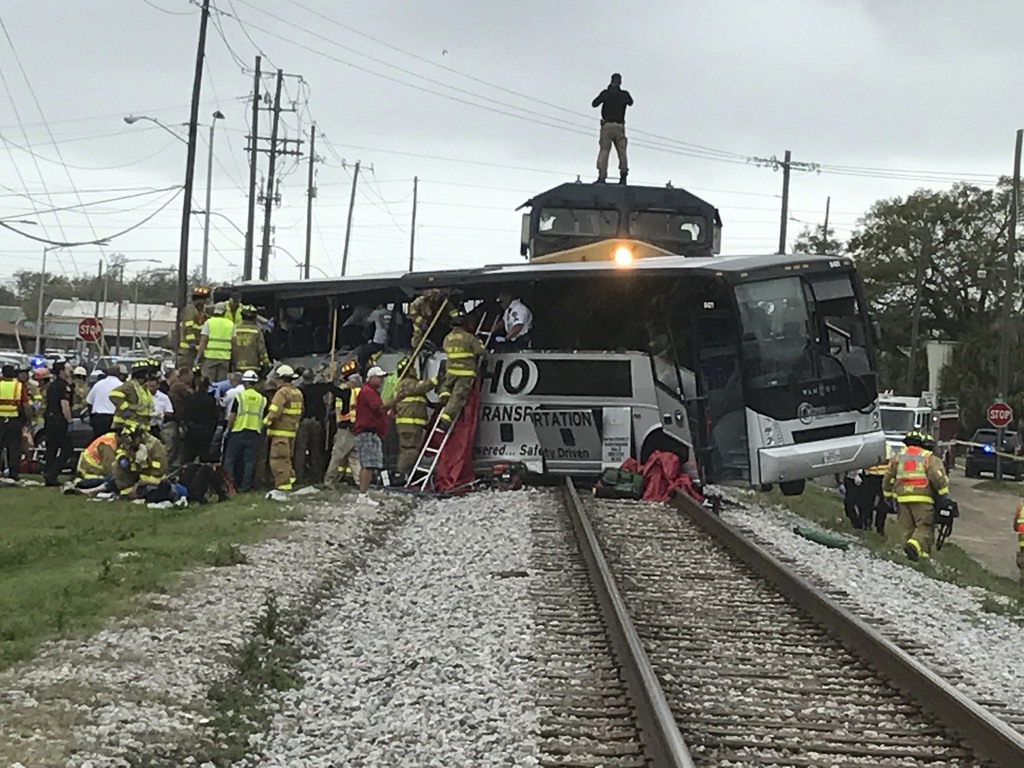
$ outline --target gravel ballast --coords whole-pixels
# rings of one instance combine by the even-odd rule
[[[844,606],[880,627],[890,637],[917,654],[971,698],[994,705],[996,710],[1018,711],[1024,693],[1024,628],[1006,618],[981,609],[981,592],[932,578],[905,565],[880,558],[854,542],[847,551],[826,548],[796,535],[792,528],[808,522],[785,509],[741,502],[742,509],[724,509],[722,517],[780,556],[796,561],[794,567],[826,591],[844,594]],[[935,558],[941,563],[941,552]]]
[[[283,694],[266,743],[239,765],[302,768],[337,766],[536,766],[534,668],[531,660],[533,625],[528,569],[531,545],[530,508],[541,492],[525,491],[516,493],[476,493],[459,499],[423,501],[410,522],[384,547],[377,551],[351,584],[324,604],[322,613],[298,642],[307,658],[297,668],[307,685]]]
[[[408,500],[393,499],[378,507],[356,504],[353,494],[329,499],[301,498],[304,519],[285,523],[281,535],[244,548],[248,563],[229,567],[199,569],[188,577],[177,594],[145,597],[149,609],[87,638],[48,643],[34,660],[0,675],[0,754],[5,767],[18,760],[27,768],[50,765],[65,768],[95,768],[132,765],[142,755],[159,755],[187,749],[211,718],[209,692],[212,685],[230,676],[233,652],[254,633],[254,625],[271,594],[282,612],[303,610],[325,586],[353,571],[360,558],[399,517]],[[199,764],[191,757],[184,764]]]

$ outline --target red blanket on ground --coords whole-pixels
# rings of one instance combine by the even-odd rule
[[[648,501],[667,501],[673,490],[682,490],[696,500],[703,501],[703,496],[694,486],[689,476],[681,471],[679,458],[676,454],[664,451],[654,451],[642,466],[634,459],[628,458],[619,469],[640,474],[644,477],[644,491],[642,499]]]
[[[479,377],[467,398],[460,416],[451,427],[451,434],[438,460],[434,476],[434,486],[436,491],[441,492],[449,491],[459,486],[468,484],[474,480],[473,461],[473,448],[477,423],[479,396]]]

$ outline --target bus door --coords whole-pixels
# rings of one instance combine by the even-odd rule
[[[712,482],[739,481],[750,481],[750,468],[742,371],[736,339],[736,324],[727,295],[721,290],[708,293],[702,301],[697,326],[698,391],[704,403],[704,414],[701,447],[698,452],[708,480]]]

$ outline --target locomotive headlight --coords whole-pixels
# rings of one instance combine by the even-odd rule
[[[613,259],[617,268],[625,268],[629,267],[633,264],[634,258],[633,252],[628,246],[620,245],[614,250]]]

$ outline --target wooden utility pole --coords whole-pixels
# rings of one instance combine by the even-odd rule
[[[784,160],[782,164],[783,170],[783,181],[781,211],[780,233],[778,254],[784,254],[786,245],[789,210],[789,194],[791,163],[791,150],[786,150],[784,156]]]
[[[352,186],[348,211],[343,253],[341,272],[342,277],[346,274],[352,223],[355,198],[360,166],[360,161],[357,161],[354,166]]]
[[[269,161],[265,198],[264,223],[260,268],[260,280],[267,280],[269,273],[269,260],[272,208],[275,201],[275,192],[274,187],[276,162],[278,151],[277,147],[281,108],[280,104],[284,74],[280,68],[277,73],[270,142]]]
[[[413,201],[411,222],[410,239],[409,273],[414,271],[414,261],[415,241],[418,193],[418,177],[414,177]]]
[[[908,369],[905,377],[904,390],[909,396],[914,390],[914,380],[916,372],[917,356],[922,300],[923,286],[926,270],[927,262],[930,261],[931,245],[930,239],[927,243],[922,243],[915,269],[915,284]]]
[[[243,269],[243,280],[252,280],[254,248],[254,235],[257,173],[259,117],[262,87],[261,78],[261,65],[262,57],[257,54],[255,62],[255,71],[253,93],[251,134],[249,138],[250,156],[250,168],[248,202],[247,223]]]
[[[198,115],[200,102],[207,30],[210,13],[210,0],[203,0],[201,10],[201,18],[199,39],[197,49],[188,133],[186,166],[183,196],[183,207],[180,236],[177,295],[177,308],[180,313],[188,302],[188,266],[189,232],[194,180],[194,169],[197,141]]]
[[[307,196],[306,231],[304,272],[304,279],[310,279],[311,256],[312,203],[317,193],[314,183],[315,145],[316,123],[311,126],[310,133]]]
[[[828,254],[828,232],[830,212],[830,196],[827,196],[826,202],[826,206],[823,229],[822,236],[822,254]]]
[[[1016,133],[1013,176],[1013,183],[1010,199],[1010,213],[1008,226],[1007,253],[1004,282],[1004,300],[1000,333],[1001,340],[998,373],[998,398],[1009,398],[1009,358],[1011,330],[1012,308],[1017,292],[1016,267],[1017,243],[1017,230],[1019,215],[1019,190],[1022,154],[1022,143],[1024,143],[1024,129],[1019,129]],[[998,428],[997,433],[997,451],[1004,451],[1004,428]],[[1002,479],[1002,465],[1001,456],[997,452],[995,477],[997,481]]]

